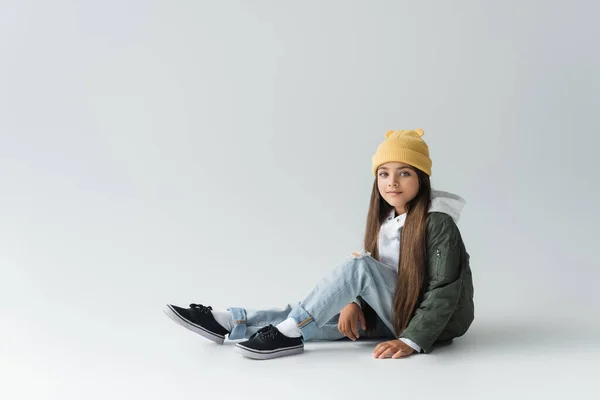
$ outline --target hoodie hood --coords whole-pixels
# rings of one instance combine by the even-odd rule
[[[431,204],[428,213],[437,212],[445,213],[451,217],[455,223],[459,222],[460,214],[466,202],[463,198],[453,193],[431,189]],[[407,214],[404,213],[395,217],[395,210],[392,208],[387,218],[384,222],[385,227],[383,230],[387,235],[391,235],[390,240],[397,235],[397,231],[404,225]]]
[[[401,231],[406,219],[406,213],[396,216],[393,208],[385,221],[384,220],[380,228],[378,239],[378,249],[380,261],[394,268],[398,269],[398,261]],[[452,193],[431,189],[431,203],[428,212],[440,212],[448,215],[457,223],[460,217],[460,214],[466,202],[462,197]]]
[[[431,189],[431,204],[428,212],[440,212],[451,216],[455,223],[459,222],[460,214],[466,203],[466,200],[455,194],[448,192]]]

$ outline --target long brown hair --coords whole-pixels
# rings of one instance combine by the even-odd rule
[[[420,296],[425,275],[427,258],[426,251],[426,220],[431,198],[431,188],[429,176],[418,169],[413,169],[417,173],[419,184],[419,190],[415,198],[406,204],[407,216],[403,227],[401,236],[397,283],[393,301],[392,319],[395,335],[399,336],[401,331],[405,329],[413,315]],[[376,177],[373,185],[367,219],[364,243],[364,248],[371,253],[372,257],[379,259],[378,248],[378,239],[380,226],[393,209],[381,196],[379,192]],[[367,333],[373,333],[375,312],[368,304],[363,301],[363,309],[367,325]]]

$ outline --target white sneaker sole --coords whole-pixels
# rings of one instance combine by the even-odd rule
[[[163,310],[166,315],[172,320],[179,325],[197,334],[218,344],[223,344],[224,342],[225,336],[224,336],[211,332],[204,328],[189,321],[184,318],[179,314],[168,304]]]
[[[236,344],[234,348],[236,352],[244,356],[252,359],[263,360],[276,358],[281,357],[294,355],[303,353],[304,349],[304,345],[300,345],[291,347],[274,350],[262,351],[248,348],[240,344]]]

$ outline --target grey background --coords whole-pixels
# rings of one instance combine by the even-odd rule
[[[465,398],[536,398],[578,393],[580,398],[595,397],[591,369],[598,367],[598,213],[599,53],[598,3],[593,1],[429,1],[303,1],[57,1],[1,1],[0,24],[0,397],[8,399],[197,398],[222,390],[226,398],[256,398],[273,395],[282,398],[363,398],[377,392],[381,397],[414,395]],[[222,309],[233,305],[252,308],[277,307],[302,299],[322,275],[361,246],[372,179],[370,158],[388,129],[409,129],[423,127],[433,161],[433,187],[461,194],[468,202],[459,225],[472,258],[476,295],[476,320],[467,336],[436,354],[384,361],[371,360],[372,342],[307,344],[306,355],[264,363],[252,362],[233,353],[230,343],[218,348],[171,323],[160,311],[165,303],[201,302]]]

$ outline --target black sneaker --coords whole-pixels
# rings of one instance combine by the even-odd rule
[[[304,347],[302,337],[291,338],[284,335],[272,324],[262,328],[251,336],[249,340],[235,344],[235,351],[249,358],[263,360],[303,353]]]
[[[169,304],[164,309],[165,314],[176,323],[218,344],[223,344],[225,337],[229,332],[215,320],[211,311],[213,307],[207,307],[200,304],[193,304],[193,302],[187,310],[183,308]]]

